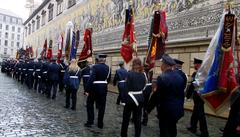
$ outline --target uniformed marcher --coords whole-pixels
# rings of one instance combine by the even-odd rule
[[[83,80],[83,84],[84,92],[85,93],[87,85],[90,75],[90,66],[88,65],[88,61],[87,60],[83,60],[85,61],[78,62],[78,65],[81,69],[81,76]]]
[[[33,58],[29,59],[29,60],[26,67],[27,68],[26,72],[27,70],[26,75],[27,73],[27,78],[26,83],[29,89],[32,89],[33,88],[34,76],[33,75],[35,70],[34,65],[34,59]]]
[[[40,58],[39,57],[37,62],[35,62],[35,67],[34,80],[35,78],[34,86],[34,90],[38,90],[39,93],[41,93],[41,75],[42,63],[42,59]]]
[[[192,75],[192,80],[191,84],[190,84],[186,94],[187,99],[188,99],[192,96],[194,103],[193,111],[192,114],[190,124],[190,126],[186,128],[191,132],[194,133],[196,133],[197,129],[197,125],[199,121],[199,123],[201,134],[200,136],[203,137],[208,137],[209,135],[208,131],[207,124],[205,116],[204,107],[204,102],[201,98],[200,96],[195,89],[193,83],[195,80],[195,76],[197,71],[200,67],[202,62],[202,60],[194,58],[194,69],[196,70]]]
[[[230,113],[229,111],[229,116],[225,127],[223,132],[223,136],[221,137],[240,137],[240,106],[239,108],[240,104],[240,98],[239,94],[236,100],[235,100],[231,106]]]
[[[61,58],[60,61],[59,65],[60,67],[60,75],[59,79],[60,77],[59,84],[59,92],[61,92],[62,94],[64,87],[64,85],[63,80],[65,72],[67,67],[64,62],[64,58]]]
[[[187,76],[182,70],[182,65],[185,63],[183,61],[176,59],[174,59],[174,60],[176,64],[175,66],[174,66],[176,71],[183,77],[185,85],[184,86],[186,89],[187,83]]]
[[[129,121],[130,121],[131,114],[133,114],[133,120],[135,128],[135,137],[140,137],[141,135],[141,121],[142,111],[144,100],[144,98],[143,91],[147,83],[147,79],[145,74],[144,73],[142,62],[139,58],[135,58],[132,63],[132,70],[129,72],[128,72],[126,80],[127,90],[122,94],[124,94],[123,99],[126,104],[124,107],[123,113],[123,117],[121,129],[121,137],[127,137]]]
[[[151,97],[149,102],[148,111],[149,113],[156,105],[157,109],[159,122],[160,133],[160,137],[176,137],[177,135],[177,129],[176,125],[178,121],[184,114],[184,107],[183,109],[184,101],[184,80],[181,75],[180,75],[174,70],[173,69],[174,64],[175,66],[175,61],[169,56],[165,53],[162,57],[162,62],[161,67],[162,73],[157,79],[157,88],[156,90]]]
[[[43,62],[41,72],[42,77],[41,78],[41,88],[42,94],[47,94],[48,79],[48,73],[47,75],[48,67],[49,63],[46,58],[43,60]]]
[[[49,88],[47,88],[47,96],[48,98],[52,97],[50,98],[54,99],[56,98],[57,88],[60,78],[59,79],[60,72],[60,68],[58,64],[56,62],[57,59],[56,58],[52,58],[51,63],[48,67],[48,72],[47,70],[48,78]],[[51,92],[51,91],[53,91],[52,95]]]
[[[72,105],[71,109],[74,110],[76,110],[77,96],[77,92],[79,88],[81,77],[81,73],[80,69],[77,64],[77,60],[76,59],[72,59],[71,62],[64,75],[64,83],[66,86],[66,103],[65,108],[69,108],[70,106],[70,95],[72,100]]]
[[[125,81],[126,83],[126,78],[128,73],[126,69],[124,67],[124,63],[123,61],[119,62],[119,66],[120,68],[116,70],[115,77],[114,75],[113,85],[116,86],[117,84],[119,93],[116,104],[119,105],[121,101],[121,103],[124,103],[121,98],[122,98],[123,94],[122,96],[122,91],[123,93],[126,87],[126,85]]]
[[[26,58],[22,65],[21,70],[21,84],[23,84],[26,79],[26,71],[27,67],[26,69],[27,65],[27,61]]]
[[[153,71],[150,71],[149,67],[148,65],[144,65],[144,72],[147,78],[147,83],[145,88],[143,92],[144,98],[143,112],[143,116],[142,123],[144,126],[147,126],[148,120],[148,116],[147,107],[150,96],[152,92],[152,81]]]
[[[98,122],[97,124],[98,128],[103,128],[104,124],[103,122],[105,110],[106,103],[106,99],[108,88],[107,84],[110,82],[111,70],[109,66],[105,64],[106,60],[106,55],[102,54],[98,54],[96,58],[98,62],[98,63],[92,66],[91,71],[90,77],[87,86],[86,91],[88,96],[87,101],[87,114],[88,116],[87,121],[85,124],[86,127],[90,127],[93,125],[94,121],[94,102],[96,102],[96,105],[98,109]]]

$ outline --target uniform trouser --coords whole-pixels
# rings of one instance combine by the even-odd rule
[[[49,80],[49,87],[47,91],[47,96],[50,97],[51,95],[51,91],[53,87],[52,99],[53,97],[53,100],[56,96],[57,90],[58,81],[55,81]]]
[[[231,106],[231,108],[229,114],[229,115],[225,128],[224,127],[223,137],[240,137],[240,133],[239,135],[236,130],[237,126],[239,126],[240,124],[239,118],[240,116],[240,107],[239,109],[240,103],[240,97],[238,97]]]
[[[59,82],[59,92],[63,92],[64,87],[63,78],[61,78]]]
[[[202,136],[206,137],[210,136],[208,134],[207,124],[204,110],[204,103],[194,103],[193,112],[192,111],[191,122],[191,128],[194,130],[198,129],[197,128],[197,124],[199,120],[199,122],[200,129]]]
[[[23,74],[25,73],[21,74],[21,84],[23,84],[25,79],[25,74]]]
[[[43,90],[43,83],[41,78],[38,78],[38,91],[40,94]]]
[[[119,93],[118,95],[116,104],[120,104],[121,100],[122,102],[121,98],[122,90],[118,85],[118,89]]]
[[[177,130],[176,123],[177,125],[177,120],[175,120],[172,118],[166,118],[168,117],[167,114],[164,114],[160,112],[158,112],[159,123],[160,133],[160,137],[176,137],[177,135]]]
[[[77,95],[77,90],[73,89],[72,89],[68,87],[67,89],[66,87],[66,107],[68,108],[70,105],[70,96],[72,100],[72,107],[70,108],[75,109],[76,109]]]
[[[34,90],[37,90],[39,82],[39,81],[38,77],[35,77],[34,80]]]
[[[29,89],[32,89],[33,88],[34,78],[32,73],[28,73],[27,78],[27,83],[26,83]]]
[[[144,98],[143,113],[143,121],[142,119],[143,124],[147,124],[148,120],[148,112],[147,111],[148,103],[152,90],[152,86],[147,86],[145,90],[143,92]]]
[[[103,120],[105,111],[106,101],[106,94],[100,94],[92,95],[91,92],[87,99],[87,110],[88,120],[87,122],[91,124],[93,124],[94,120],[94,103],[96,100],[96,105],[98,109],[98,126],[103,126]]]
[[[136,105],[132,103],[128,103],[124,106],[123,115],[123,119],[121,129],[121,137],[127,137],[128,127],[131,115],[132,112],[133,114],[133,118],[135,129],[135,137],[140,137],[141,133],[141,123],[142,109],[142,105],[136,106]]]
[[[48,80],[47,82],[46,78],[45,78],[41,79],[41,81],[42,85],[41,83],[42,87],[41,85],[42,93],[43,94],[47,94],[48,87],[47,89],[48,85],[47,87],[48,83]]]

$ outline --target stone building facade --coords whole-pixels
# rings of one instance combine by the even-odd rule
[[[2,9],[0,9],[0,61],[1,63],[4,58],[15,58],[17,49],[22,47],[23,45],[23,24],[22,26],[23,20],[19,16],[12,12],[8,10]]]
[[[113,75],[117,67],[118,61],[122,60],[119,51],[121,44],[121,39],[123,31],[124,17],[124,10],[128,5],[128,0],[44,0],[43,2],[24,23],[25,29],[25,44],[33,46],[34,49],[41,50],[45,39],[52,39],[54,44],[61,33],[64,33],[67,22],[70,21],[74,22],[75,29],[79,29],[82,34],[85,27],[91,22],[94,31],[93,38],[93,45],[94,53],[107,53],[109,56],[107,60],[107,63],[112,66]],[[169,30],[169,35],[167,43],[167,52],[173,57],[178,58],[184,61],[183,69],[186,74],[190,75],[194,71],[192,63],[194,57],[203,59],[204,55],[212,37],[216,31],[224,8],[224,3],[220,0],[191,0],[173,0],[167,3],[162,3],[162,7],[167,11],[167,22]],[[147,49],[147,38],[149,30],[150,20],[155,6],[154,4],[155,0],[133,0],[134,13],[135,31],[138,48],[138,56],[143,59],[146,55]],[[238,17],[240,14],[240,7],[239,3],[235,3],[235,12]],[[159,63],[157,61],[157,67],[154,69],[156,74],[160,73]],[[80,46],[77,52],[80,52],[83,45],[82,35],[81,34]],[[55,43],[53,46],[53,53],[57,55],[57,47]]]

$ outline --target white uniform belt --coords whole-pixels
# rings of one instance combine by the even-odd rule
[[[151,86],[153,84],[151,83],[147,83],[146,86]]]
[[[141,91],[129,91],[128,94],[133,100],[137,107],[139,104],[137,100],[134,96],[134,95],[138,95],[144,93]]]
[[[21,70],[21,68],[18,69]]]
[[[27,69],[22,69],[25,70]]]
[[[107,84],[107,81],[95,81],[92,83],[97,84]]]
[[[61,72],[65,72],[65,70],[61,70]]]
[[[33,71],[35,69],[28,69],[29,71]]]
[[[83,75],[83,77],[90,77],[90,75]]]
[[[120,83],[127,82],[125,80],[121,80],[121,81],[118,82]]]
[[[38,76],[38,78],[41,78],[41,76]]]
[[[36,69],[36,71],[39,71],[37,72],[42,71],[40,69]]]
[[[42,73],[44,73],[44,74],[48,72],[46,71]]]
[[[77,79],[79,77],[77,76],[70,76],[70,78],[74,78]]]

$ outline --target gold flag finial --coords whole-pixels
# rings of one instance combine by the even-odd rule
[[[162,6],[161,2],[156,2],[154,8],[156,10],[161,10]]]
[[[234,7],[234,0],[227,0],[225,4],[225,8],[226,10],[231,11]]]

